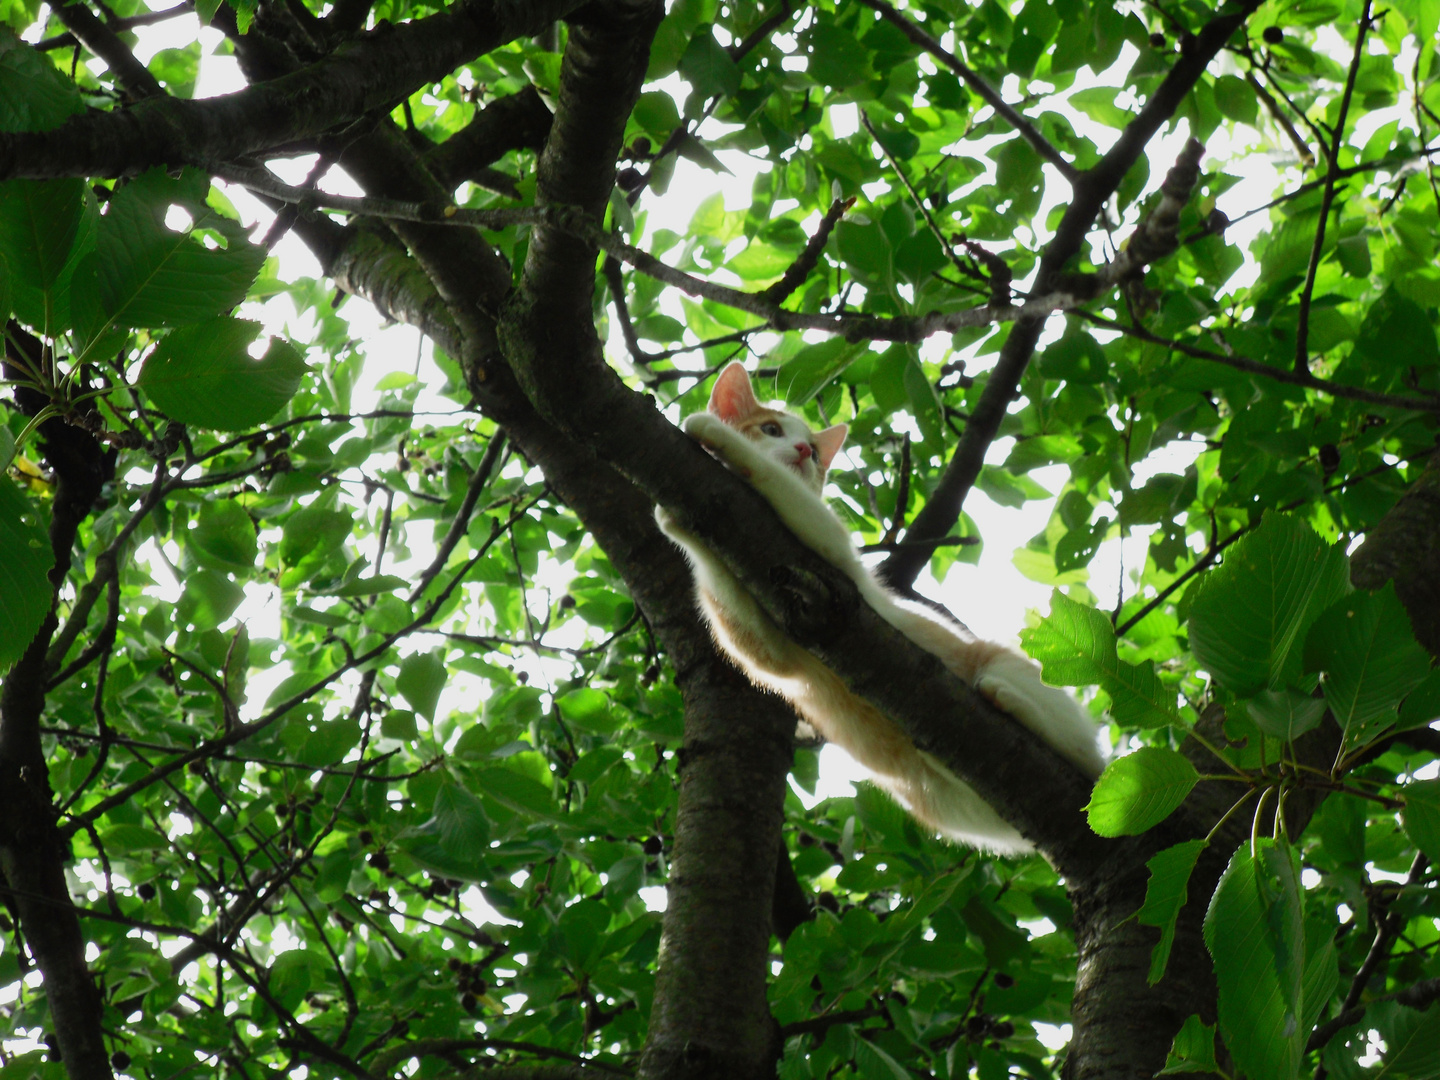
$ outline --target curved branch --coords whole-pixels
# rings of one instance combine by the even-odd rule
[[[158,165],[172,166],[238,158],[319,134],[367,114],[386,111],[418,87],[441,79],[456,67],[515,38],[533,34],[579,7],[582,0],[535,0],[522,4],[485,0],[464,0],[450,9],[399,26],[387,24],[361,35],[314,65],[231,94],[200,100],[154,97],[123,111],[83,114],[48,132],[0,132],[0,179],[127,175]]]

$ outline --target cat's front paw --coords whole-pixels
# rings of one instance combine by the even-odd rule
[[[724,422],[709,412],[701,411],[686,417],[681,426],[684,432],[708,449],[716,449],[728,430]]]
[[[681,425],[686,434],[744,478],[749,480],[753,470],[732,450],[739,435],[722,420],[709,412],[697,412],[686,418]]]

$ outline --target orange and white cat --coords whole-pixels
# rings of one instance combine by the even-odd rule
[[[741,363],[727,365],[716,380],[707,411],[687,417],[682,428],[761,493],[800,540],[853,580],[867,603],[889,623],[1062,754],[1090,778],[1097,776],[1105,763],[1098,744],[1096,724],[1067,692],[1042,684],[1036,664],[1005,646],[980,640],[921,605],[900,598],[882,586],[863,564],[845,526],[821,497],[825,475],[848,431],[843,423],[814,433],[800,417],[760,404]],[[933,756],[920,750],[893,721],[853,693],[815,656],[789,639],[705,544],[684,529],[662,506],[655,511],[661,529],[685,551],[693,567],[701,606],[718,644],[756,684],[781,694],[827,740],[841,746],[920,821],[949,838],[1005,854],[1032,850],[1025,838]]]

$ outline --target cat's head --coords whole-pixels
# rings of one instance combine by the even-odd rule
[[[755,396],[748,373],[739,362],[732,362],[717,377],[708,406],[709,411],[756,443],[770,457],[796,472],[817,493],[822,490],[826,473],[833,459],[843,444],[848,428],[844,423],[813,433],[804,420],[787,412],[762,405]]]

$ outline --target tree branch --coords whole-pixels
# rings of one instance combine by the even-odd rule
[[[321,134],[358,117],[387,110],[418,87],[439,80],[461,64],[515,38],[532,34],[577,8],[583,0],[538,0],[520,5],[493,0],[464,0],[446,11],[400,25],[383,24],[309,67],[228,95],[199,100],[153,97],[127,110],[79,115],[50,132],[0,132],[0,179],[130,175],[156,165],[172,166],[230,160]]]
[[[1339,161],[1339,151],[1364,49],[1364,44],[1370,25],[1371,0],[1364,0],[1360,19],[1357,28],[1355,44],[1328,155],[1326,180],[1305,278],[1298,305],[1298,320],[1294,369],[1296,373],[1309,373],[1308,323],[1316,277],[1323,252],[1328,219],[1334,200]]]
[[[1211,19],[1194,38],[1193,47],[1182,55],[1139,112],[1100,161],[1073,181],[1074,195],[1041,258],[1035,279],[1038,290],[1047,290],[1066,263],[1080,251],[1101,208],[1142,153],[1149,140],[1173,114],[1227,40],[1259,5],[1261,0],[1244,0],[1231,12]],[[958,520],[966,497],[978,477],[986,453],[997,434],[1037,344],[1047,316],[1024,314],[1015,321],[951,460],[925,507],[914,519],[906,539],[928,540],[946,536]],[[882,580],[906,592],[929,558],[918,548],[898,550],[877,569]]]

